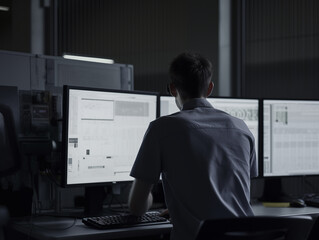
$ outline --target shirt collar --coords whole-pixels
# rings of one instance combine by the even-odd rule
[[[188,110],[193,109],[199,107],[204,107],[213,108],[211,104],[208,102],[206,98],[193,98],[195,99],[191,99],[186,102],[183,106],[182,110]]]

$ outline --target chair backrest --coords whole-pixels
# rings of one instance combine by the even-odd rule
[[[315,221],[309,216],[279,217],[254,216],[256,217],[246,217],[226,219],[212,219],[203,221],[196,240],[267,240],[306,240],[309,235]]]
[[[18,143],[17,138],[16,130],[15,128],[13,114],[10,108],[6,105],[0,104],[0,148],[1,152],[0,161],[0,177],[12,174],[19,169],[20,165],[20,156]]]
[[[9,219],[9,213],[6,207],[0,205],[0,240],[4,240],[4,237],[3,228],[7,223]]]

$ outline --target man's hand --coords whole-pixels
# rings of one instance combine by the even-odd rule
[[[170,220],[169,210],[167,209],[163,210],[160,214],[160,216],[165,218],[169,220]]]

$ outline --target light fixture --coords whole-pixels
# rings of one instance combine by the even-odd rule
[[[5,6],[0,6],[0,11],[8,11],[11,9],[9,7]]]
[[[66,59],[76,60],[85,61],[101,63],[112,64],[114,63],[114,60],[110,59],[99,58],[91,57],[87,57],[81,56],[69,55],[65,54],[62,56]]]

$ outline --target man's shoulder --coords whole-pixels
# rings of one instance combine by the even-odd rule
[[[154,127],[159,128],[166,125],[171,124],[173,124],[184,121],[182,120],[184,119],[180,117],[180,112],[175,112],[177,113],[169,114],[171,115],[162,116],[156,119],[151,122],[151,127]]]
[[[179,131],[183,131],[186,129],[191,128],[192,124],[192,122],[189,118],[184,116],[184,114],[180,112],[177,112],[172,114],[160,117],[150,123],[150,125],[149,130],[159,135],[164,136],[172,134],[174,132]]]

